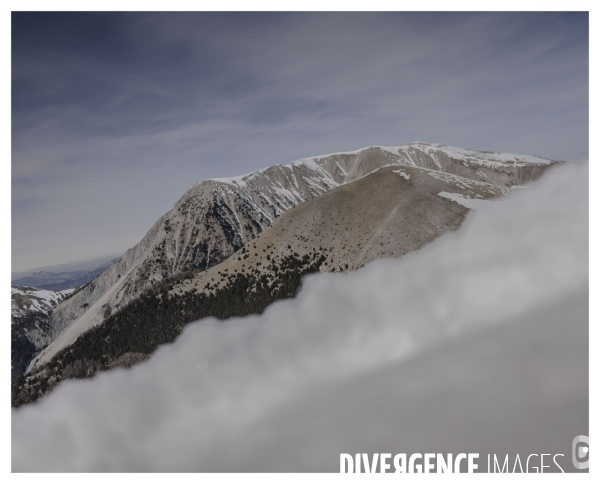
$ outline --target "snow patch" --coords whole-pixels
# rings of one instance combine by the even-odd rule
[[[406,180],[410,180],[410,174],[402,170],[391,170],[395,173],[399,174],[399,176],[400,176],[406,179]]]
[[[437,195],[451,200],[460,204],[472,210],[477,210],[482,208],[493,202],[499,200],[487,199],[480,199],[467,197],[459,194],[442,191]]]

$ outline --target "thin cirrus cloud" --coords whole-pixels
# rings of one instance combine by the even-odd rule
[[[167,211],[191,184],[209,177],[229,176],[307,156],[355,149],[371,145],[397,145],[423,139],[469,148],[534,154],[555,159],[588,159],[588,13],[53,13],[12,13],[12,255],[13,271],[121,252],[135,244],[159,215]]]

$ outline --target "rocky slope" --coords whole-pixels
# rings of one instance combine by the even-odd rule
[[[290,209],[253,241],[222,263],[174,285],[173,294],[184,294],[196,287],[201,292],[213,292],[229,284],[229,276],[241,273],[264,274],[269,281],[276,280],[275,270],[290,253],[301,259],[316,254],[324,256],[320,272],[351,272],[378,258],[398,257],[421,248],[443,234],[458,229],[469,211],[468,205],[474,200],[484,203],[512,192],[510,188],[411,166],[402,167],[388,166]]]
[[[429,169],[437,181],[461,179],[461,183],[486,183],[501,188],[525,184],[539,177],[553,162],[535,157],[474,151],[427,143],[415,143],[398,147],[372,147],[357,151],[303,159],[287,165],[277,165],[235,178],[207,180],[191,187],[168,213],[164,214],[137,245],[125,253],[123,257],[86,287],[56,309],[51,322],[50,336],[53,341],[34,361],[33,366],[47,362],[61,349],[71,343],[86,330],[100,323],[150,288],[169,277],[206,270],[222,262],[261,233],[283,214],[297,205],[320,196],[334,188],[349,184],[385,166],[404,167],[407,173],[414,168]],[[342,264],[357,267],[378,254],[373,245],[366,253],[362,247],[351,247],[362,255]],[[399,253],[415,249],[408,245],[397,249]],[[374,234],[365,232],[362,237],[370,237]]]
[[[51,326],[51,317],[53,309],[62,301],[70,295],[74,290],[70,289],[58,292],[23,286],[11,286],[11,378],[25,371],[36,353],[51,341],[49,334]]]

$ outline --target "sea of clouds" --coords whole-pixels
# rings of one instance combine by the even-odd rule
[[[320,274],[307,277],[297,298],[272,304],[262,315],[221,321],[207,319],[188,325],[175,343],[161,347],[149,360],[130,369],[117,369],[83,381],[66,381],[42,401],[12,411],[12,471],[339,471],[339,453],[374,452],[449,452],[564,453],[567,466],[572,438],[588,432],[588,166],[572,164],[551,169],[540,181],[469,215],[462,228],[403,258],[375,261],[354,274]]]

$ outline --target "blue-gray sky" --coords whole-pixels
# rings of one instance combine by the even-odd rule
[[[439,142],[466,148],[532,154],[557,159],[583,160],[588,158],[588,13],[63,13],[12,13],[12,271],[63,263],[122,252],[135,244],[158,218],[194,183],[210,177],[229,176],[311,155],[351,150],[370,145],[399,145],[419,140]]]

